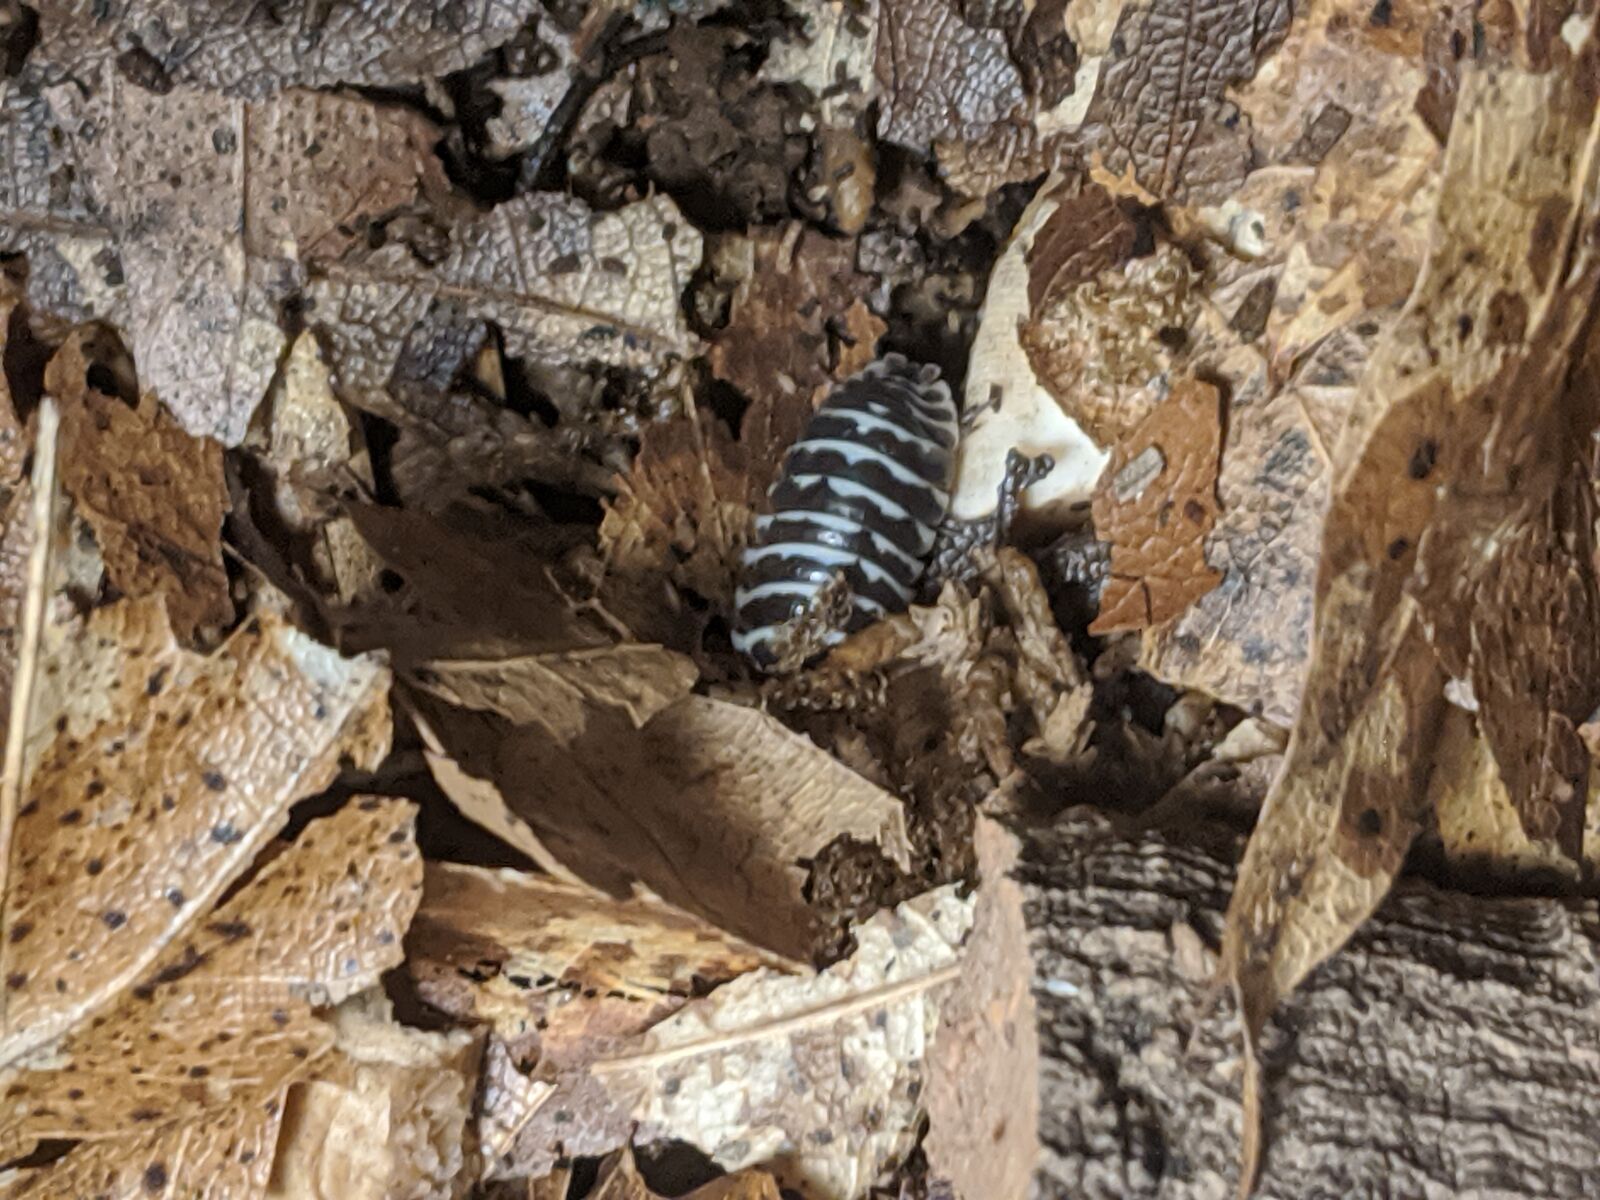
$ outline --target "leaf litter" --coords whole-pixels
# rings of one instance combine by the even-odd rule
[[[1024,1195],[1039,1151],[1030,926],[1012,871],[1016,837],[1084,798],[1145,821],[1256,820],[1221,945],[1249,1047],[1241,1188],[1270,1169],[1257,1055],[1275,1008],[1379,903],[1409,861],[1464,886],[1593,886],[1595,651],[1592,274],[1593,45],[1584,23],[1412,3],[1000,4],[883,0],[577,6],[553,3],[279,6],[272,16],[140,2],[0,7],[0,658],[10,716],[0,803],[0,1138],[8,1195],[848,1197]],[[953,514],[913,601],[814,661],[759,678],[729,640],[740,561],[788,449],[831,387],[890,350],[939,365],[962,399],[966,439]]]

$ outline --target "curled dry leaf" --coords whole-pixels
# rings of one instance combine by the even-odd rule
[[[110,582],[125,596],[163,596],[175,633],[186,643],[227,623],[234,613],[222,560],[221,529],[227,503],[220,444],[187,434],[150,395],[137,409],[92,385],[81,334],[73,334],[57,352],[47,369],[44,386],[61,411],[60,484],[95,534]]]
[[[469,1131],[482,1048],[482,1038],[465,1029],[431,1033],[398,1024],[382,991],[374,990],[346,1000],[332,1015],[335,1065],[319,1078],[297,1084],[290,1093],[267,1196],[307,1200],[379,1200],[465,1197],[477,1177]]]
[[[382,972],[402,960],[401,937],[420,898],[423,867],[412,837],[413,806],[370,797],[350,802],[336,814],[314,822],[208,918],[168,945],[136,985],[121,993],[93,1019],[65,1032],[46,1059],[13,1064],[6,1070],[7,1153],[43,1137],[87,1138],[92,1169],[144,1173],[152,1164],[111,1161],[93,1147],[99,1139],[138,1139],[155,1128],[196,1121],[226,1120],[222,1114],[272,1102],[334,1044],[333,1030],[315,1015],[314,1006],[335,1004],[375,984]],[[229,1173],[252,1164],[214,1146],[196,1156],[194,1169]],[[163,1161],[165,1174],[201,1192],[208,1184],[181,1159]],[[47,1196],[52,1170],[75,1177],[86,1168],[71,1155],[36,1177]],[[184,1144],[180,1130],[170,1132],[164,1145],[171,1150]],[[237,1132],[248,1133],[255,1123],[243,1119]]]
[[[453,6],[447,19],[425,6],[392,7],[368,2],[331,7],[304,0],[277,5],[269,22],[249,5],[192,6],[180,0],[129,0],[109,10],[93,0],[69,0],[52,6],[31,64],[50,74],[80,75],[113,56],[118,67],[154,93],[168,92],[178,83],[257,96],[284,88],[350,86],[395,87],[460,70],[512,38],[537,7],[533,0],[473,0]]]
[[[501,1118],[520,1128],[515,1160],[539,1175],[562,1153],[602,1153],[632,1140],[681,1139],[699,1147],[727,1171],[763,1163],[782,1186],[812,1197],[858,1196],[912,1148],[943,998],[961,970],[959,948],[971,925],[971,904],[946,887],[903,904],[853,928],[857,948],[849,958],[821,972],[793,977],[763,967],[733,980],[558,1080],[559,1102],[546,1092],[535,1097],[533,1110]]]
[[[964,391],[967,426],[960,445],[951,514],[960,521],[982,520],[996,511],[1013,449],[1031,457],[1047,453],[1053,462],[1050,470],[1021,493],[1022,505],[1032,519],[1047,520],[1090,495],[1107,459],[1035,370],[1020,338],[1030,319],[1030,262],[1040,230],[1050,225],[1062,198],[1058,177],[1052,176],[1029,203],[991,273],[972,350]]]
[[[1216,483],[1222,434],[1219,391],[1211,384],[1189,379],[1176,385],[1170,395],[1116,447],[1093,506],[1097,534],[1111,544],[1110,574],[1103,591],[1099,615],[1089,628],[1095,634],[1150,627],[1169,620],[1218,583],[1221,577],[1206,561],[1205,539],[1217,517]]]
[[[1588,763],[1573,726],[1594,707],[1593,666],[1600,650],[1594,618],[1593,523],[1583,449],[1596,422],[1589,383],[1594,351],[1585,318],[1600,286],[1600,263],[1591,246],[1600,194],[1587,148],[1596,134],[1596,104],[1562,67],[1542,74],[1497,65],[1464,78],[1446,155],[1429,264],[1400,320],[1361,380],[1324,535],[1312,670],[1283,773],[1270,794],[1246,855],[1230,908],[1224,951],[1252,1047],[1276,1001],[1339,945],[1383,896],[1430,804],[1429,781],[1446,721],[1446,680],[1470,679],[1490,748],[1525,832],[1580,854]],[[1513,634],[1543,649],[1552,633],[1567,649],[1544,657],[1507,643],[1506,610],[1541,615],[1544,633],[1518,623]],[[1253,1070],[1246,1079],[1246,1180],[1259,1160],[1259,1090]],[[1501,684],[1530,683],[1514,698]]]
[[[154,960],[197,920],[281,827],[291,803],[328,785],[344,757],[372,766],[388,747],[387,671],[369,658],[345,659],[268,615],[251,618],[208,658],[178,648],[160,600],[129,601],[94,611],[82,626],[49,630],[28,726],[26,791],[13,836],[0,956],[8,981],[0,1061],[10,1061],[57,1038],[148,972]]]
[[[288,92],[253,104],[183,87],[161,95],[138,87],[107,66],[84,88],[62,84],[10,113],[18,134],[40,149],[23,159],[11,202],[0,201],[0,245],[30,251],[30,291],[40,309],[111,321],[126,330],[144,388],[155,393],[190,434],[238,443],[286,348],[277,309],[303,283],[306,266],[364,250],[367,232],[447,191],[441,166],[432,154],[433,126],[412,112],[324,92]],[[50,182],[65,173],[74,183],[64,205]]]

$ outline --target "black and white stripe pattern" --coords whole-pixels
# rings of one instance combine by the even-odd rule
[[[936,367],[915,365],[893,353],[866,368],[837,388],[814,414],[801,439],[789,449],[782,473],[770,492],[772,514],[758,519],[756,542],[744,552],[737,596],[734,647],[761,667],[773,666],[779,629],[801,614],[818,591],[842,570],[850,593],[849,617],[843,628],[830,631],[822,641],[828,646],[877,619],[906,608],[949,504],[959,426],[954,400]]]

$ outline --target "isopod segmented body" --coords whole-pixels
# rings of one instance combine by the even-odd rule
[[[954,399],[935,366],[914,364],[892,353],[839,385],[815,412],[800,439],[788,451],[781,474],[769,493],[772,513],[758,519],[756,540],[744,553],[736,596],[734,647],[761,667],[772,667],[777,657],[775,646],[784,627],[801,615],[823,587],[841,573],[849,593],[849,617],[822,639],[823,646],[908,605],[949,504],[959,430]]]

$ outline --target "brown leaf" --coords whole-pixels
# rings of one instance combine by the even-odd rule
[[[713,339],[707,358],[713,372],[774,412],[803,412],[801,401],[814,407],[830,387],[873,361],[877,340],[887,326],[867,310],[864,299],[873,281],[855,270],[855,243],[831,239],[799,223],[786,228],[719,241],[711,255],[717,273],[735,280],[730,321]]]
[[[62,425],[60,484],[94,532],[111,583],[126,596],[162,596],[175,633],[186,643],[229,622],[234,612],[222,559],[221,530],[227,504],[220,445],[208,438],[190,437],[151,396],[136,410],[88,382],[90,364],[80,335],[75,334],[57,351],[46,373],[46,390],[60,408]]]
[[[1293,6],[1281,0],[1221,0],[1199,7],[1177,0],[1151,0],[1123,9],[1110,55],[1100,71],[1099,86],[1087,117],[1107,166],[1117,174],[1130,168],[1139,185],[1159,198],[1185,198],[1193,194],[1222,194],[1244,177],[1250,165],[1249,129],[1229,119],[1228,89],[1251,78],[1261,58],[1276,48],[1289,24]]]
[[[313,1005],[330,1005],[374,984],[382,971],[401,961],[400,938],[421,895],[421,861],[412,838],[413,806],[371,798],[351,802],[334,815],[317,821],[205,921],[167,947],[138,983],[57,1041],[46,1065],[14,1065],[7,1074],[6,1125],[12,1150],[21,1138],[125,1138],[160,1125],[203,1118],[241,1102],[275,1095],[333,1045],[333,1032],[314,1015]]]
[[[334,1054],[340,1062],[328,1077],[301,1082],[290,1091],[268,1196],[312,1200],[382,1200],[396,1196],[464,1196],[478,1174],[469,1128],[482,1049],[481,1036],[464,1029],[436,1033],[403,1026],[393,1019],[388,1000],[376,989],[345,1002],[333,1013]]]
[[[1111,543],[1111,573],[1102,596],[1100,612],[1089,631],[1096,634],[1149,627],[1171,619],[1220,582],[1221,575],[1206,562],[1205,541],[1219,511],[1215,491],[1221,440],[1219,393],[1213,385],[1193,380],[1177,384],[1168,398],[1116,448],[1093,504],[1097,535]]]
[[[1339,456],[1344,463],[1325,524],[1312,669],[1283,775],[1269,795],[1235,887],[1224,948],[1252,1047],[1277,1000],[1340,944],[1383,896],[1429,806],[1428,781],[1446,723],[1445,681],[1470,675],[1474,691],[1498,672],[1536,684],[1533,697],[1494,694],[1501,714],[1484,728],[1526,828],[1547,836],[1582,825],[1585,767],[1562,728],[1588,685],[1561,675],[1595,656],[1591,566],[1575,571],[1592,520],[1572,497],[1573,459],[1595,424],[1584,317],[1600,285],[1600,264],[1589,245],[1599,192],[1590,161],[1576,152],[1595,135],[1595,105],[1562,69],[1544,75],[1495,66],[1467,77],[1452,129],[1428,266],[1401,319],[1363,377]],[[1574,645],[1542,680],[1526,673],[1538,656],[1503,641],[1507,604],[1553,623]],[[1260,1155],[1257,1079],[1247,1075],[1246,1180]],[[1523,789],[1553,767],[1566,782],[1565,791],[1530,802]]]
[[[277,306],[299,288],[307,264],[334,260],[352,248],[365,252],[366,230],[448,188],[432,150],[433,128],[414,112],[323,92],[288,92],[253,104],[181,88],[161,95],[131,84],[108,65],[83,89],[69,85],[50,89],[21,115],[23,127],[59,150],[26,161],[15,204],[0,203],[0,242],[11,229],[27,236],[20,248],[37,249],[29,288],[38,306],[75,317],[100,317],[125,329],[145,389],[155,393],[189,433],[237,444],[285,349]],[[82,198],[62,212],[46,181],[69,171]]]
[[[371,660],[341,658],[268,614],[248,620],[212,657],[200,657],[177,648],[160,600],[127,601],[94,611],[82,626],[51,632],[32,706],[26,793],[15,831],[0,953],[9,984],[6,994],[7,1035],[0,1043],[0,1060],[8,1061],[57,1037],[147,972],[153,960],[207,909],[280,827],[292,801],[326,787],[344,757],[370,764],[388,747],[387,672]]]
[[[362,260],[328,265],[307,287],[313,323],[329,344],[341,394],[357,403],[382,405],[381,394],[406,355],[428,350],[436,322],[489,321],[501,330],[506,355],[560,368],[592,361],[656,374],[696,349],[679,300],[701,257],[701,237],[664,195],[640,201],[613,212],[596,212],[575,198],[537,192],[512,200],[455,227],[443,256],[433,266],[423,265],[404,244],[386,245]]]
[[[465,757],[453,740],[450,713],[428,714],[444,745],[472,775],[489,779],[556,857],[580,878],[611,887],[617,879],[639,879],[665,900],[730,932],[791,959],[809,960],[825,930],[806,894],[806,862],[838,838],[853,837],[904,868],[910,865],[901,802],[851,772],[818,747],[757,710],[691,695],[659,713],[640,729],[617,710],[593,710],[583,734],[564,746],[535,726],[505,731],[500,741],[483,748],[488,762]]]
[[[7,1200],[39,1200],[51,1196],[107,1196],[119,1200],[135,1200],[173,1188],[183,1195],[250,1196],[266,1194],[285,1100],[282,1089],[278,1094],[241,1093],[231,1105],[191,1122],[170,1125],[151,1135],[85,1142],[53,1164],[29,1172],[0,1194]]]

